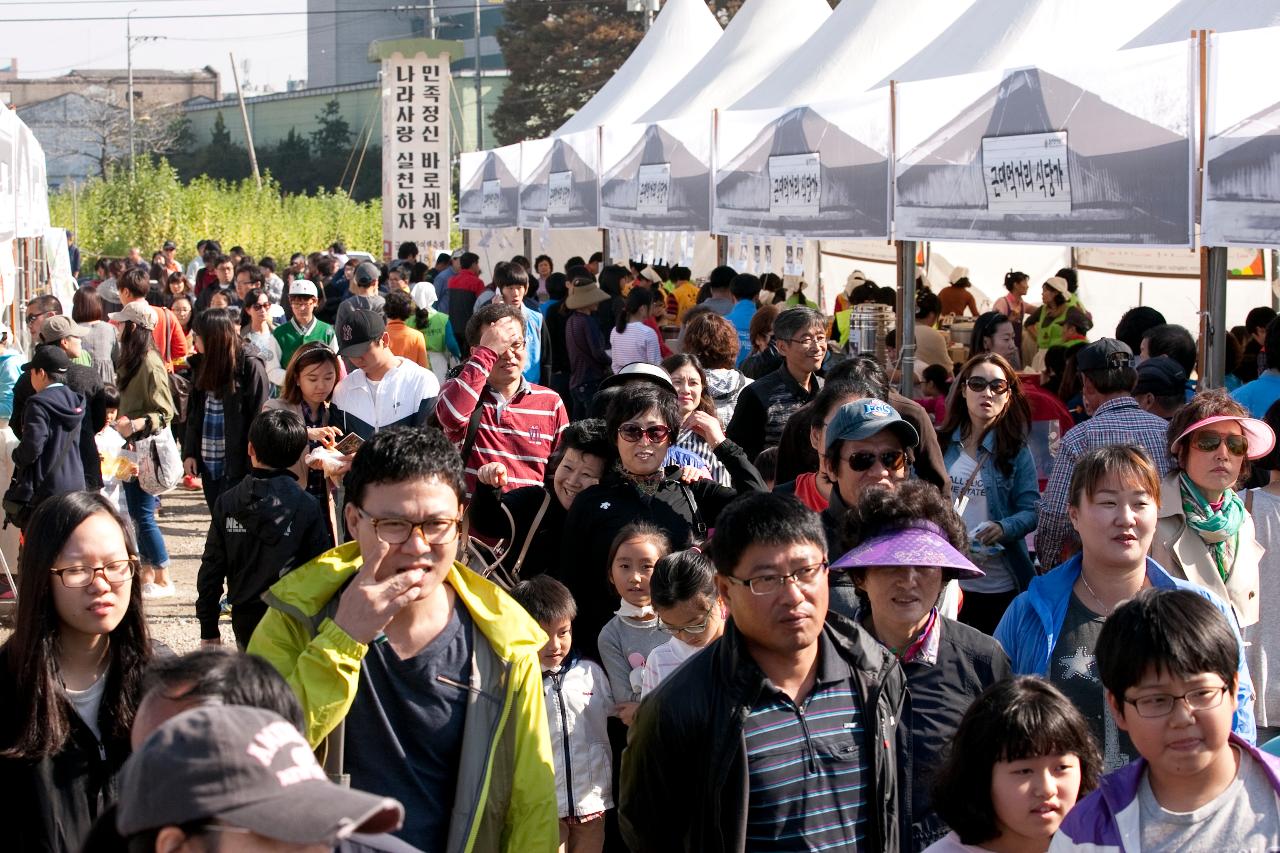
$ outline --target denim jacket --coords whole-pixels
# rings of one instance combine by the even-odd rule
[[[1025,537],[1037,527],[1039,496],[1036,466],[1031,452],[1025,444],[1014,459],[1012,472],[1007,476],[997,466],[995,456],[995,433],[989,430],[982,440],[982,448],[986,456],[981,473],[982,481],[986,488],[989,520],[1000,524],[1004,532],[1000,542],[1003,547],[1005,565],[1015,579],[1020,592],[1026,589],[1036,574],[1025,543]],[[963,451],[961,432],[958,428],[945,440],[944,463],[948,471]]]
[[[1060,635],[1075,582],[1082,572],[1082,554],[1077,554],[1069,560],[1034,580],[1029,587],[1012,601],[996,629],[994,636],[1009,656],[1015,674],[1048,677],[1051,655]],[[1187,589],[1195,592],[1209,601],[1225,616],[1239,644],[1237,708],[1233,716],[1233,731],[1251,744],[1256,742],[1256,725],[1254,717],[1254,692],[1245,658],[1243,642],[1233,610],[1218,596],[1203,587],[1170,575],[1149,556],[1146,560],[1147,577],[1153,587],[1163,589]]]

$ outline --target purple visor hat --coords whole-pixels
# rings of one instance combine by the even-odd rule
[[[941,568],[948,577],[959,579],[971,579],[983,577],[985,573],[951,545],[940,527],[929,521],[920,521],[868,539],[830,565],[830,570],[843,570],[861,568],[908,566]]]

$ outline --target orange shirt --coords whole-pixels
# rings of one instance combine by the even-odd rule
[[[425,368],[430,368],[428,360],[425,338],[421,332],[407,326],[403,320],[389,320],[386,329],[389,339],[390,348],[395,355],[412,361]]]

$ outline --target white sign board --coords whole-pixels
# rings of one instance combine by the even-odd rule
[[[430,57],[422,53],[407,57],[397,53],[382,61],[383,211],[383,253],[385,258],[395,257],[396,247],[405,242],[418,244],[419,256],[429,258],[449,249],[452,206],[450,195],[450,68],[448,54]]]
[[[547,214],[569,214],[572,208],[573,173],[568,171],[563,172],[553,172],[549,174],[548,185]]]
[[[666,214],[668,210],[671,182],[671,163],[660,164],[640,165],[638,169],[637,182],[637,196],[636,211],[640,213],[659,214]]]
[[[770,203],[770,212],[774,214],[791,214],[814,215],[820,213],[821,189],[820,160],[818,152],[804,154],[769,157]]]
[[[1067,132],[1054,132],[982,138],[983,173],[986,183],[988,208],[991,212],[1008,213],[1071,213],[1071,187],[1068,166]]]
[[[498,216],[501,212],[501,182],[497,180],[483,181],[482,188],[482,211],[487,216]]]

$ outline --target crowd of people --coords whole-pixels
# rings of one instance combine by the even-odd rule
[[[1280,848],[1280,679],[1270,679],[1271,651],[1280,655],[1280,475],[1280,319],[1251,311],[1232,370],[1243,380],[1234,391],[1196,387],[1194,338],[1147,307],[1127,312],[1112,337],[1095,337],[1072,269],[1044,281],[1040,308],[1027,303],[1028,276],[1010,272],[997,311],[978,314],[966,268],[917,303],[917,358],[940,346],[916,400],[897,393],[890,365],[849,345],[851,312],[886,295],[857,272],[829,316],[795,288],[720,266],[700,285],[687,268],[516,257],[483,274],[476,253],[440,254],[429,267],[410,243],[387,265],[331,248],[280,264],[205,240],[185,270],[169,242],[151,259],[103,260],[69,307],[44,294],[24,306],[31,353],[0,328],[0,412],[17,441],[4,515],[22,531],[14,634],[0,649],[0,784],[15,849],[26,851],[324,850],[365,851],[1015,851]],[[201,492],[211,514],[195,590],[202,649],[178,657],[149,638],[145,602],[175,594],[158,502],[174,486]],[[964,311],[978,315],[965,352],[934,325]]]

